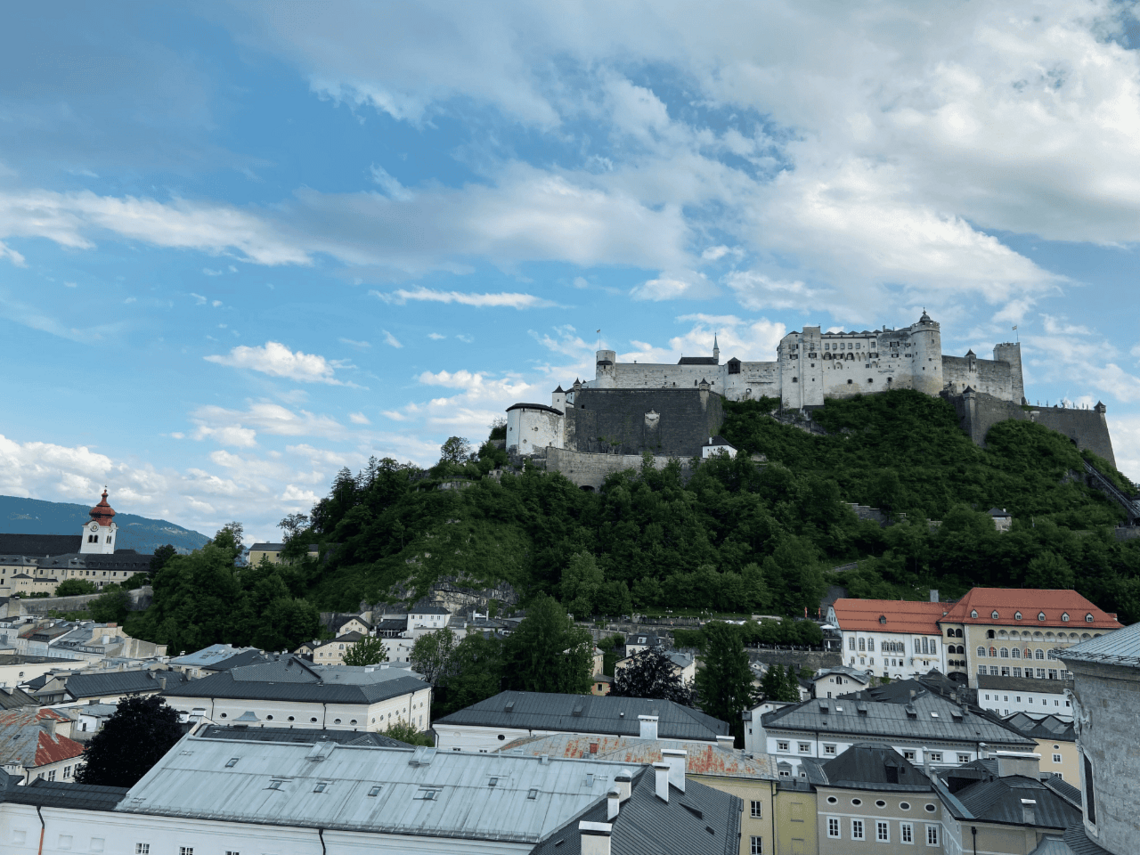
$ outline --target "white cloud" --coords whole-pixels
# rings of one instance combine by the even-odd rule
[[[334,375],[337,368],[344,367],[344,363],[328,360],[319,355],[292,351],[281,343],[271,341],[260,347],[237,346],[227,355],[211,355],[204,357],[207,361],[226,366],[257,371],[271,376],[285,378],[296,382],[319,383],[334,385],[346,385],[343,381],[336,379]]]
[[[362,350],[368,349],[371,347],[371,343],[367,341],[358,341],[342,337],[338,339],[342,343],[354,348]]]
[[[370,421],[365,414],[357,412],[359,413],[351,413],[349,416],[350,421],[354,424],[362,425],[366,425],[370,424]]]
[[[391,292],[369,291],[370,294],[390,304],[402,305],[410,301],[422,302],[453,303],[483,308],[488,307],[506,307],[518,309],[547,307],[555,305],[549,301],[529,294],[517,293],[496,293],[472,294],[453,291],[439,291],[421,287],[411,290],[401,289]]]
[[[194,438],[215,437],[221,431],[234,428],[251,430],[261,433],[279,436],[315,436],[330,439],[343,439],[348,435],[344,427],[330,416],[318,415],[306,410],[294,411],[280,405],[266,402],[253,402],[244,411],[229,409],[215,405],[200,406],[190,413],[191,420],[199,427]]]
[[[403,347],[403,346],[396,337],[386,330],[382,330],[385,343],[390,346],[398,349]]]
[[[437,341],[446,339],[445,335],[438,333],[434,332],[428,334],[428,338],[432,340]]]
[[[371,168],[371,175],[374,182],[380,186],[386,196],[399,201],[408,201],[414,196],[384,169],[374,164]]]

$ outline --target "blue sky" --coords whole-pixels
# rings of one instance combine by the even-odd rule
[[[946,352],[988,354],[1018,326],[1030,401],[1106,402],[1119,465],[1140,479],[1140,353],[1135,272],[1140,220],[1140,31],[1132,4],[1093,2],[928,3],[672,2],[423,3],[36,3],[8,8],[0,40],[0,327],[6,343],[8,404],[0,421],[0,493],[87,502],[107,483],[115,507],[212,532],[229,519],[243,520],[251,537],[270,540],[285,513],[308,510],[343,465],[357,471],[371,454],[431,465],[448,435],[483,439],[492,420],[516,400],[546,401],[553,386],[589,374],[598,338],[628,359],[667,361],[708,351],[715,331],[725,356],[770,360],[780,336],[808,324],[843,330],[908,325],[926,308],[941,324]]]

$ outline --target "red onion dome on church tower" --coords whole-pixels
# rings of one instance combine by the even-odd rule
[[[105,487],[102,494],[101,501],[89,511],[90,518],[102,526],[110,526],[116,513],[114,509],[107,503],[108,493]]]

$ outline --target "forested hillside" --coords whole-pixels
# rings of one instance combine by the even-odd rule
[[[478,584],[506,580],[525,592],[552,592],[577,613],[613,613],[654,606],[814,614],[832,566],[860,559],[860,566],[838,580],[860,596],[924,597],[931,586],[955,597],[973,584],[1075,586],[1101,605],[1132,619],[1140,616],[1140,543],[1117,543],[1111,533],[1121,514],[1084,481],[1080,453],[1064,436],[1030,423],[1006,422],[991,430],[986,450],[976,447],[960,430],[947,402],[916,393],[899,391],[827,404],[814,418],[830,433],[821,437],[771,419],[774,402],[728,403],[723,434],[743,452],[736,459],[705,462],[686,485],[675,466],[660,472],[649,467],[612,477],[599,494],[578,490],[562,476],[529,468],[517,475],[483,477],[506,458],[486,443],[469,463],[452,447],[431,471],[374,459],[358,476],[342,470],[328,497],[315,507],[310,531],[298,533],[297,543],[340,544],[325,565],[310,566],[310,596],[322,607],[350,608],[361,599],[382,598],[394,583],[408,580],[421,592],[442,575],[460,575]],[[845,502],[865,503],[908,516],[908,523],[884,529],[857,520]],[[1015,519],[1013,532],[999,536],[985,512],[992,506],[1006,507]],[[472,479],[467,489],[439,489],[449,479]],[[768,463],[753,463],[750,453],[766,454]],[[932,533],[927,518],[943,523]]]
[[[314,608],[344,610],[387,598],[399,582],[421,595],[440,577],[457,577],[475,586],[509,581],[526,599],[548,592],[579,617],[657,607],[814,616],[827,584],[843,584],[855,596],[925,599],[931,587],[956,598],[973,585],[1073,587],[1126,622],[1140,619],[1140,541],[1117,542],[1112,532],[1121,512],[1085,484],[1080,453],[1066,437],[1031,423],[1009,422],[994,427],[983,450],[958,429],[953,409],[940,399],[899,391],[828,404],[813,417],[829,434],[815,435],[770,418],[775,402],[727,403],[723,434],[742,451],[736,458],[704,461],[685,484],[678,462],[659,472],[650,465],[610,477],[600,493],[581,491],[562,476],[529,466],[516,473],[505,467],[508,458],[488,441],[474,454],[457,437],[443,446],[441,462],[429,470],[375,458],[357,475],[344,469],[308,519],[291,519],[295,563],[289,568],[225,571],[190,560],[172,561],[155,587],[155,607],[138,628],[145,633],[209,642],[219,632],[190,630],[211,620],[203,603],[243,603],[227,620],[247,615],[241,637],[258,638],[258,605],[274,604],[282,623],[310,626]],[[864,503],[907,517],[905,522],[885,528],[857,518],[846,502]],[[1015,517],[1012,532],[998,534],[986,510],[1003,506]],[[321,543],[321,559],[303,557],[309,543]],[[859,563],[837,574],[832,567]]]

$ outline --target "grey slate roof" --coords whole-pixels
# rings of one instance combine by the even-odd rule
[[[297,657],[284,656],[271,662],[238,667],[189,682],[166,692],[167,696],[261,700],[282,700],[319,703],[372,703],[427,688],[428,684],[414,676],[408,670],[396,668],[367,671],[363,668],[323,668],[309,665]]]
[[[664,853],[700,853],[734,855],[739,851],[740,818],[743,803],[738,797],[711,788],[689,779],[684,793],[670,786],[668,804],[655,795],[655,771],[650,769],[635,774],[630,798],[621,804],[618,815],[613,821],[607,820],[607,807],[604,801],[551,834],[531,851],[533,855],[581,855],[580,821],[604,823],[612,822],[611,851],[614,855],[660,855]]]
[[[1062,837],[1063,841],[1069,848],[1072,855],[1112,855],[1114,854],[1088,838],[1087,834],[1082,824],[1078,823],[1066,829]]]
[[[1140,668],[1140,622],[1102,635],[1055,652],[1058,659],[1068,662],[1083,662],[1113,665],[1132,668]]]
[[[1081,808],[1075,806],[1038,780],[1017,775],[976,782],[958,791],[954,794],[969,813],[961,818],[1016,825],[1025,825],[1022,816],[1022,800],[1034,800],[1035,827],[1062,829],[1082,821]],[[955,806],[950,804],[950,811],[957,813]]]
[[[658,738],[715,742],[716,735],[729,735],[729,725],[697,710],[664,700],[603,696],[507,691],[437,720],[436,724],[446,724],[569,732],[629,735],[637,736],[640,732],[639,715],[658,715]]]
[[[1074,722],[1070,721],[1064,721],[1053,715],[1049,715],[1039,718],[1035,718],[1022,712],[1019,712],[1005,719],[1006,723],[1015,728],[1025,736],[1037,739],[1052,739],[1075,742],[1076,738]]]
[[[0,802],[30,805],[42,807],[56,807],[83,810],[111,811],[128,792],[127,788],[59,782],[51,782],[41,779],[24,786],[4,786],[0,783]]]
[[[265,742],[282,742],[311,745],[320,742],[333,742],[338,744],[394,748],[412,748],[408,744],[379,733],[338,730],[316,729],[300,729],[280,727],[249,727],[238,725],[209,725],[198,733],[202,738]]]
[[[78,552],[82,545],[82,535],[20,534],[0,534],[0,555],[47,556]]]
[[[151,556],[139,554],[132,551],[118,551],[109,555],[73,552],[55,555],[40,562],[39,566],[43,568],[57,568],[78,567],[102,570],[121,570],[129,572],[149,572]]]
[[[32,706],[37,708],[40,703],[39,699],[19,688],[7,687],[0,690],[0,710],[6,710]]]
[[[116,694],[135,694],[159,691],[168,691],[188,681],[186,676],[179,671],[126,671],[86,673],[75,673],[66,677],[65,694],[76,700]]]
[[[931,792],[933,788],[928,778],[920,770],[891,748],[869,744],[855,744],[837,757],[825,762],[814,759],[803,759],[804,769],[810,783],[852,789],[866,789],[882,791],[921,792]]]
[[[992,746],[1024,748],[1035,747],[1036,743],[1001,722],[974,709],[966,710],[944,698],[924,689],[917,691],[913,700],[907,703],[859,699],[867,692],[839,699],[813,699],[766,713],[762,719],[764,728],[770,731],[817,731],[822,734],[843,734],[857,737],[900,738],[908,741],[985,742]]]
[[[249,551],[264,551],[268,552],[275,551],[280,551],[285,548],[285,544],[283,543],[258,542],[253,544],[249,547]]]
[[[216,672],[221,671],[226,671],[236,667],[244,666],[268,661],[266,655],[255,649],[240,652],[220,661],[207,665],[203,666],[203,670]]]

